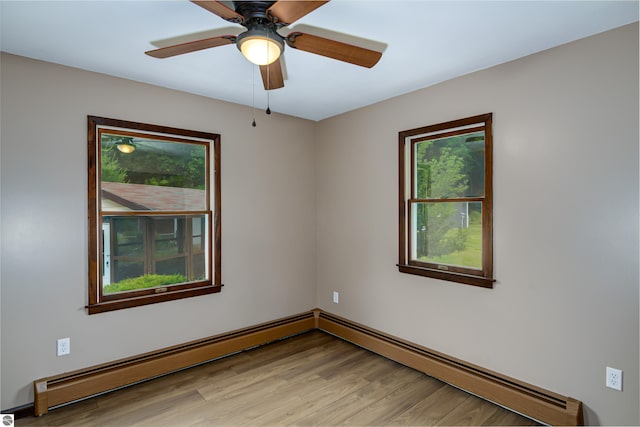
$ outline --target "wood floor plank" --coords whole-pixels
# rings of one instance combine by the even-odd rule
[[[183,407],[195,403],[203,402],[202,397],[194,389],[177,395],[173,395],[164,399],[151,402],[139,402],[135,407],[130,410],[124,411],[111,411],[100,418],[96,425],[111,426],[134,425],[145,425],[151,417],[157,417],[161,418],[171,413],[174,407]]]
[[[300,383],[296,385],[285,383],[283,387],[278,388],[258,401],[249,402],[245,402],[241,405],[243,409],[236,412],[233,416],[225,418],[225,422],[229,425],[256,425],[261,415],[271,411],[275,408],[279,409],[281,415],[282,409],[294,405],[300,401],[302,396],[317,387],[321,387],[326,384],[326,380],[316,375],[312,375],[306,379],[304,383]],[[292,389],[296,389],[296,395],[291,394]]]
[[[383,398],[376,401],[344,421],[343,425],[372,425],[379,424],[386,425],[395,417],[409,409],[441,386],[439,382],[431,378],[424,376],[407,383],[384,396]]]
[[[504,426],[504,425],[511,426],[535,426],[540,424],[530,419],[508,410],[500,407],[492,416],[483,423],[483,425],[488,426],[493,426],[497,425]]]
[[[272,343],[267,346],[259,347],[246,352],[240,353],[247,356],[243,362],[234,365],[234,370],[239,373],[258,368],[258,369],[271,363],[280,361],[284,357],[298,357],[307,350],[314,349],[332,341],[331,337],[326,334],[320,334],[307,337],[309,339],[298,340],[298,335]]]
[[[341,399],[321,408],[298,421],[296,424],[306,426],[329,425],[343,425],[345,421],[366,408],[372,403],[382,398],[407,382],[412,381],[421,376],[423,374],[400,365],[396,365],[386,374],[371,382],[365,387],[357,390],[345,396]]]
[[[362,363],[363,355],[367,353],[366,350],[359,348],[349,349],[349,352],[336,363],[323,366],[317,374],[328,380],[335,378],[358,367]]]
[[[328,382],[322,387],[316,388],[306,395],[295,396],[295,400],[272,410],[264,415],[255,419],[255,425],[304,425],[300,420],[305,418],[312,414],[321,410],[321,408],[326,408],[342,399],[346,396],[370,384],[366,379],[352,375],[347,375],[342,378],[334,381]]]
[[[424,374],[319,331],[313,331],[103,395],[51,411],[42,417],[16,420],[18,426],[72,425],[77,426],[139,426],[143,427],[184,426],[327,426],[350,425],[368,426],[389,425],[538,425],[533,421],[452,387]]]
[[[455,411],[452,411],[434,425],[439,426],[449,426],[453,425],[460,426],[480,426],[494,414],[499,407],[495,405],[491,405],[487,402],[473,396],[469,396]]]
[[[461,405],[464,401],[472,396],[458,389],[442,383],[442,386],[403,413],[399,415],[389,422],[389,425],[399,426],[412,425],[435,425],[442,419]]]
[[[45,426],[52,426],[69,425],[76,420],[89,417],[93,410],[98,409],[98,403],[93,399],[88,399],[69,406],[64,408],[64,412],[61,410],[55,410],[56,416],[51,418],[42,416],[43,417],[32,417],[16,420],[16,425]]]
[[[299,378],[308,376],[310,374],[316,374],[323,376],[321,372],[327,369],[335,369],[337,364],[349,356],[352,351],[352,346],[344,342],[334,338],[332,342],[304,354],[304,363],[293,364],[287,369],[279,373],[280,377],[289,381],[297,381]]]

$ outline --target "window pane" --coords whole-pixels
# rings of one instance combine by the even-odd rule
[[[181,281],[187,281],[186,278],[186,257],[179,257],[160,261],[156,262],[156,273],[159,275],[169,275],[176,274],[181,276],[185,278],[185,279]]]
[[[441,138],[431,139],[415,143],[414,148],[415,164],[414,191],[418,199],[438,198],[484,197],[484,131],[480,131]]]
[[[184,253],[185,245],[185,222],[184,218],[168,217],[170,218],[157,218],[153,220],[154,230],[154,258],[159,259],[176,256]]]
[[[101,186],[101,211],[151,210],[158,211],[201,211],[207,209],[206,196],[206,148],[200,144],[158,140],[147,137],[130,137],[104,131],[101,135],[100,166]],[[124,143],[135,147],[133,151],[126,153],[117,148]]]
[[[112,223],[111,229],[113,233],[111,241],[112,247],[110,252],[113,256],[120,257],[133,257],[143,259],[143,253],[144,227],[139,218],[131,217],[113,217],[105,220],[106,224]],[[106,254],[108,248],[104,248]]]
[[[411,203],[411,209],[412,241],[411,259],[417,261],[477,269],[482,269],[482,202],[439,202],[437,203]]]
[[[144,275],[144,263],[141,261],[134,261],[114,260],[113,265],[112,278],[115,283],[131,278],[138,277]]]
[[[208,215],[187,215],[155,217],[147,216],[115,216],[109,215],[103,217],[103,258],[102,291],[103,295],[127,291],[178,284],[209,279],[206,250],[209,246],[207,241],[208,235],[207,231]]]

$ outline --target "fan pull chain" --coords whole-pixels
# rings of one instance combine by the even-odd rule
[[[268,64],[267,66],[267,105],[266,114],[269,115],[271,114],[270,105],[270,86],[269,68],[270,68]]]
[[[270,105],[270,64],[266,64],[267,84],[267,105],[266,114],[269,115],[271,114]],[[269,38],[269,32],[267,32],[267,39]],[[268,39],[267,42],[267,52],[268,50]]]
[[[256,66],[252,66],[252,107],[253,109],[252,114],[253,116],[252,127],[256,127],[255,114],[255,72]]]

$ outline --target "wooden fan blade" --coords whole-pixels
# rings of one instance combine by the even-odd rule
[[[157,58],[165,58],[201,50],[226,45],[235,43],[236,36],[230,35],[225,36],[215,37],[184,43],[182,43],[144,52],[148,55]]]
[[[156,48],[161,48],[194,41],[237,34],[244,30],[243,28],[235,26],[227,26],[225,27],[212,29],[174,36],[156,40],[149,42]],[[309,32],[316,34],[313,30]],[[305,32],[303,29],[298,31]]]
[[[284,82],[281,63],[279,58],[272,63],[268,65],[261,65],[260,69],[265,90],[271,90],[280,88],[284,87]]]
[[[190,0],[195,4],[215,14],[228,21],[240,24],[244,22],[244,17],[236,12],[236,11],[228,7],[219,1],[213,0]]]
[[[277,22],[287,25],[290,24],[304,16],[321,6],[329,2],[329,0],[320,1],[312,0],[279,0],[266,10],[267,15],[277,19]]]
[[[371,68],[378,62],[383,53],[368,49],[305,33],[295,32],[287,35],[287,43],[290,47],[312,53],[360,66]]]

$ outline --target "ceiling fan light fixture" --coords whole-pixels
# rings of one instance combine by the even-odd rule
[[[279,36],[262,28],[253,28],[237,36],[236,43],[238,48],[247,60],[257,65],[267,65],[276,61],[280,56],[284,48],[284,43]]]

